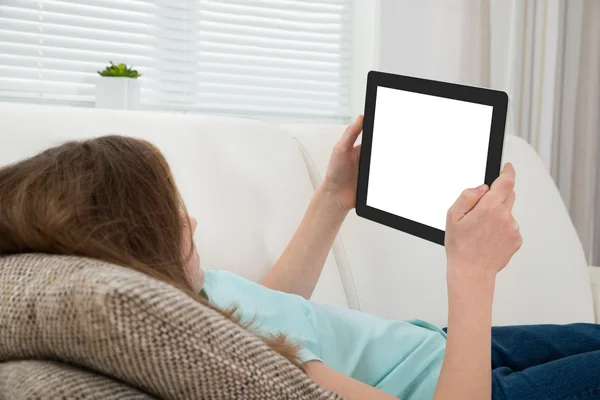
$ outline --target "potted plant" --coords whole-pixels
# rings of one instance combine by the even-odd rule
[[[140,85],[137,79],[141,76],[138,72],[125,64],[115,64],[111,61],[109,65],[102,71],[98,71],[100,77],[96,85],[96,108],[122,109],[125,110],[139,109],[140,101]]]

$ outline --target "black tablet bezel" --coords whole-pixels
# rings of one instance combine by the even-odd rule
[[[366,93],[363,132],[359,168],[356,208],[356,213],[362,217],[439,244],[444,246],[445,231],[371,207],[366,205],[372,144],[372,140],[377,90],[379,86],[400,90],[492,106],[493,110],[485,176],[484,182],[489,185],[498,177],[500,172],[508,101],[508,96],[505,92],[481,88],[386,73],[371,70],[368,74]]]

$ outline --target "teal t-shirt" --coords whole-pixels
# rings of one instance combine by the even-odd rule
[[[440,373],[446,344],[446,334],[435,326],[419,320],[403,321],[392,321],[354,310],[312,303],[299,296],[275,291],[226,271],[206,271],[204,289],[211,303],[223,309],[236,305],[243,322],[255,321],[252,329],[259,333],[287,333],[290,340],[302,346],[299,356],[302,361],[319,360],[335,370],[404,400],[431,399]]]

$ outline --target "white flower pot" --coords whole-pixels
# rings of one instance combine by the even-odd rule
[[[140,108],[140,84],[138,79],[123,77],[106,77],[100,76],[96,84],[96,108],[100,108],[126,110],[135,110]]]

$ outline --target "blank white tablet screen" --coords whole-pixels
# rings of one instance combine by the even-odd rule
[[[484,184],[493,107],[479,104],[421,94],[378,86],[377,91],[372,140],[372,145],[366,205],[445,231],[446,212],[464,189]]]

